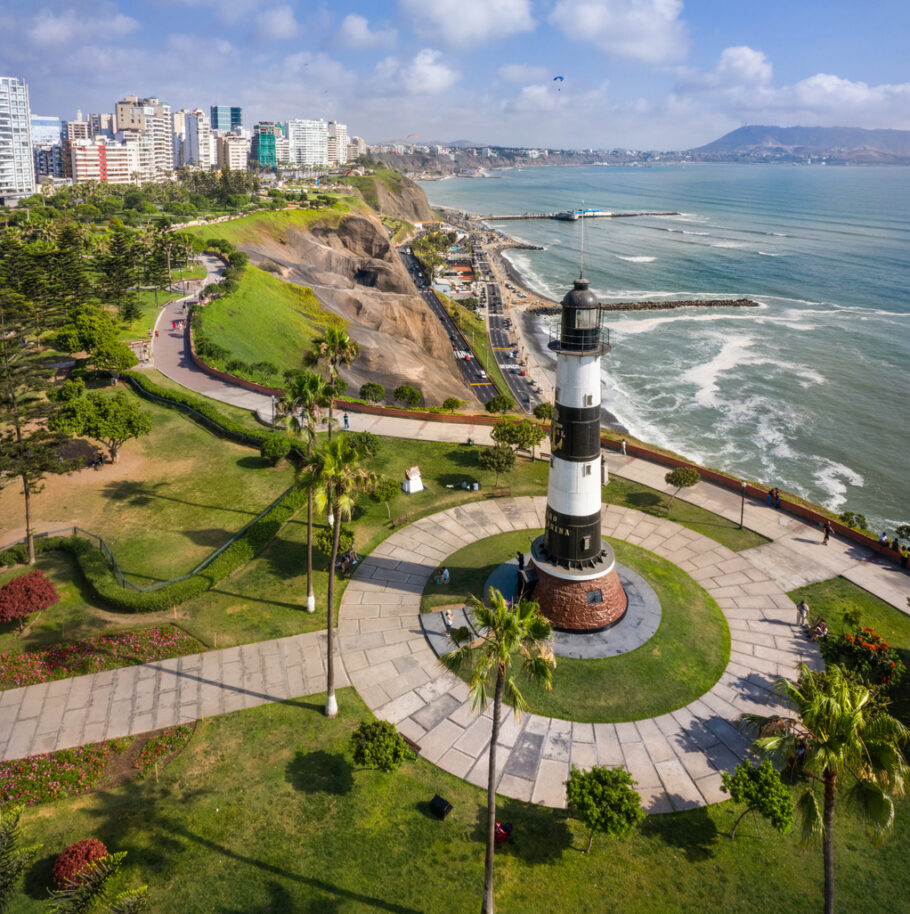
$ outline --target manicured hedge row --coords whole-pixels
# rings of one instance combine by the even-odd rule
[[[9,566],[26,563],[28,559],[28,552],[26,543],[20,543],[0,552],[0,566]],[[61,537],[44,537],[34,539],[35,556],[60,549]]]

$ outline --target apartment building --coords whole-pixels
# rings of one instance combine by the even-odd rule
[[[200,107],[184,115],[186,135],[185,144],[184,165],[210,171],[216,161],[213,139],[209,118]]]
[[[162,103],[155,97],[141,99],[134,95],[129,95],[116,103],[113,118],[113,127],[118,138],[126,142],[137,142],[142,152],[141,180],[146,181],[160,180],[170,176],[174,168],[173,129],[170,106]]]
[[[247,170],[250,152],[250,141],[242,136],[227,134],[216,138],[217,152],[217,165],[219,169],[242,170]]]
[[[287,122],[287,135],[289,146],[289,161],[292,163],[315,166],[327,166],[329,162],[328,149],[328,125],[324,119],[292,119]]]
[[[278,163],[276,144],[278,140],[283,138],[284,134],[280,126],[272,122],[261,122],[254,125],[251,149],[251,158],[254,164],[261,168],[274,168]]]
[[[11,204],[35,192],[35,182],[28,90],[26,82],[15,77],[0,77],[0,203]]]
[[[242,125],[242,111],[241,107],[237,107],[218,105],[214,105],[210,107],[210,123],[212,131],[223,132],[236,132]]]
[[[348,135],[347,126],[333,121],[329,121],[328,126],[328,136],[327,143],[328,161],[330,165],[344,165],[348,160]]]
[[[102,135],[91,139],[72,140],[70,144],[70,170],[74,182],[97,181],[102,183],[119,184],[129,184],[142,173],[141,144],[133,141],[118,143]]]

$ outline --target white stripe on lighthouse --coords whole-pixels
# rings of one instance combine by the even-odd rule
[[[568,461],[552,456],[548,480],[548,491],[547,502],[552,509],[562,514],[577,517],[586,517],[601,509],[601,480],[600,459],[584,462]]]
[[[577,408],[599,406],[601,402],[600,355],[569,355],[560,353],[557,358],[556,387],[557,392],[556,401],[560,404],[568,407]]]

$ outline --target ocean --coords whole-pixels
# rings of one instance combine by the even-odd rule
[[[864,513],[877,532],[910,522],[910,197],[910,168],[759,165],[671,165],[646,168],[605,167],[513,169],[494,172],[494,179],[456,178],[422,183],[430,202],[483,215],[588,208],[618,211],[680,211],[680,216],[585,220],[584,274],[602,301],[746,297],[759,301],[760,308],[683,309],[607,315],[613,347],[603,364],[604,405],[635,436],[679,452],[698,462],[792,491],[831,509]],[[508,251],[509,260],[531,288],[559,301],[578,274],[582,223],[529,220],[489,222],[507,235],[544,247],[541,251]]]

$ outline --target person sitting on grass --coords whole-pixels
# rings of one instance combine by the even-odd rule
[[[828,627],[824,619],[819,617],[811,626],[807,634],[810,640],[817,642],[826,638],[828,634]]]
[[[448,584],[450,577],[448,568],[444,567],[439,571],[435,577],[434,582],[436,584]]]

